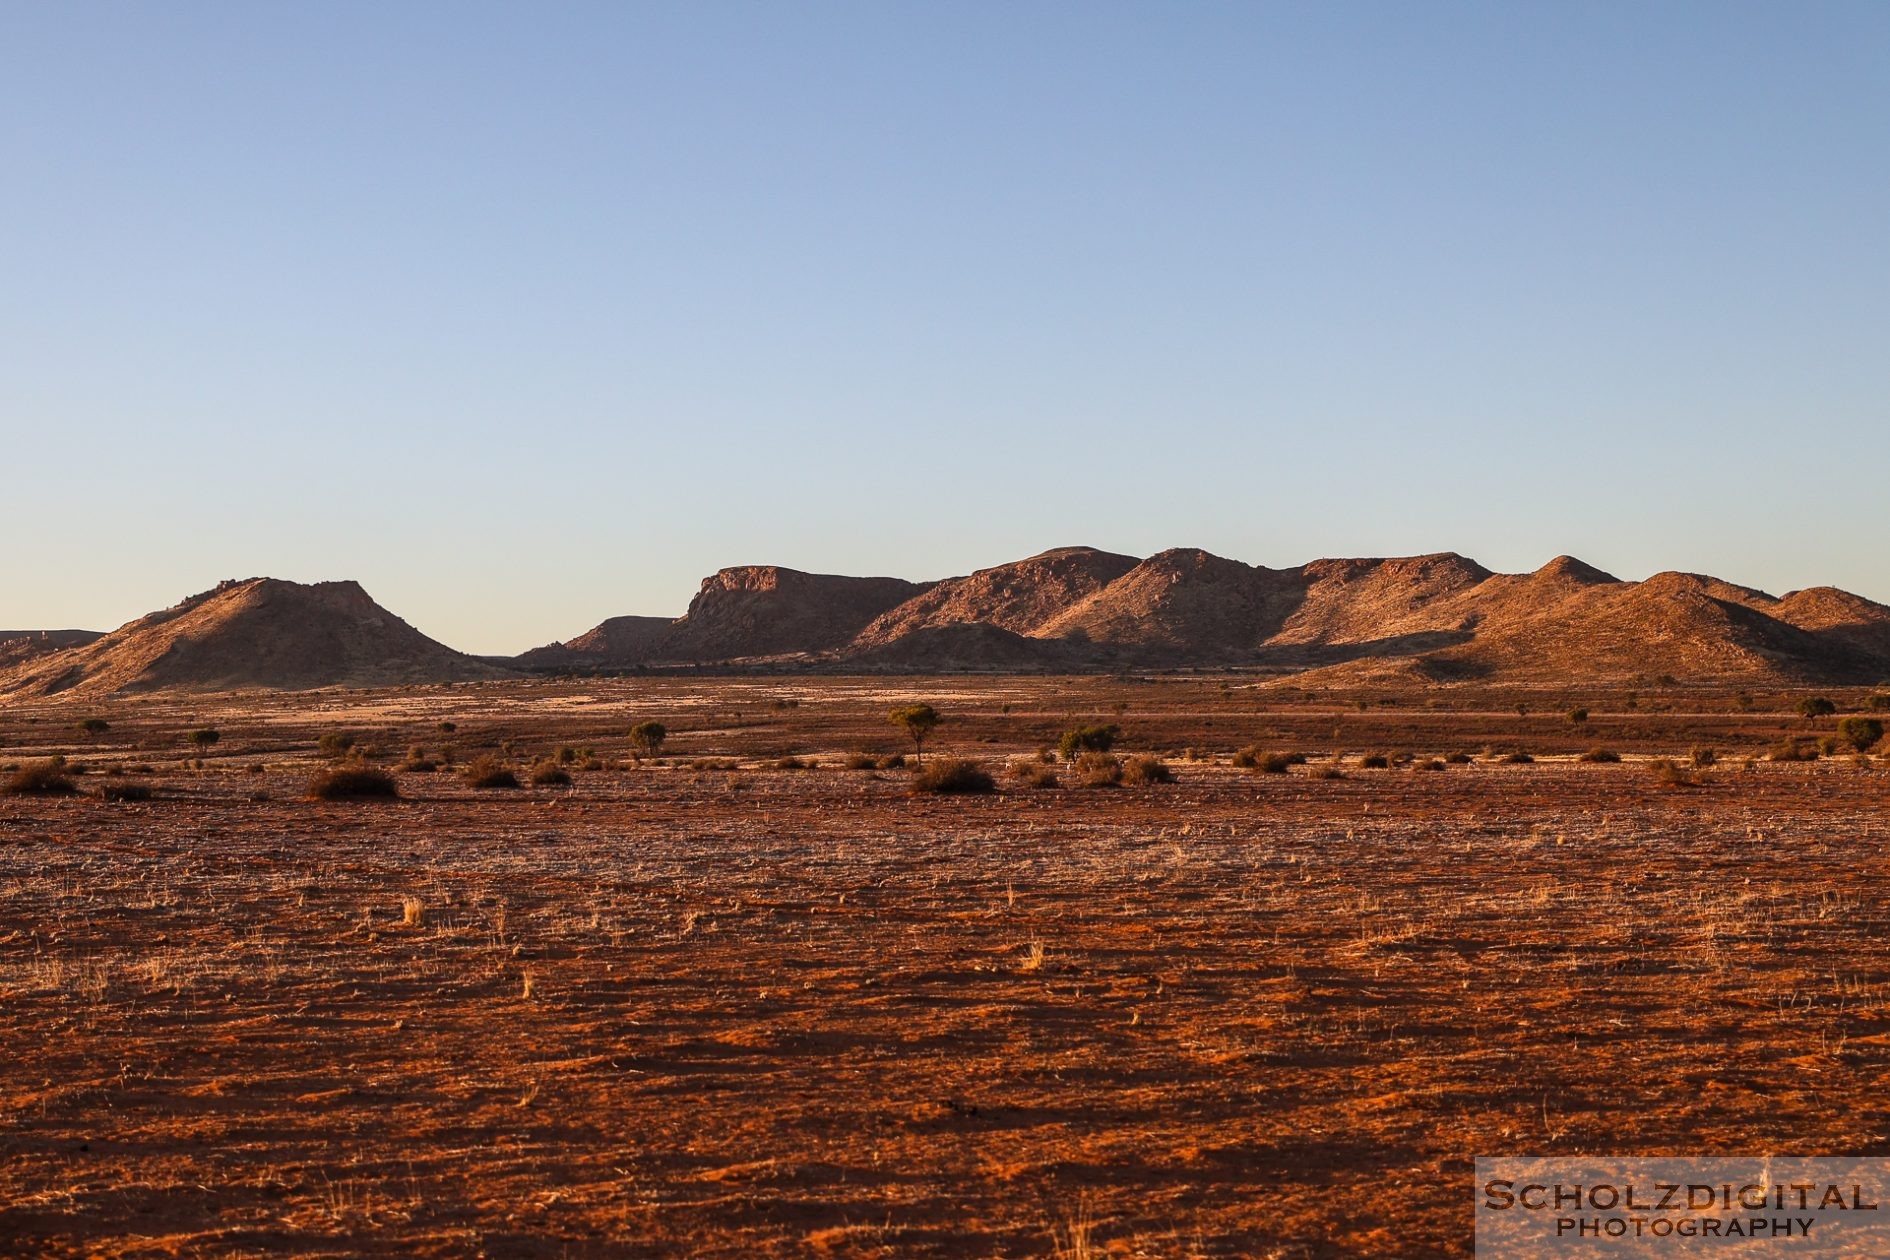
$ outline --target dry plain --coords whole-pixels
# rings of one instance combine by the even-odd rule
[[[1799,694],[1654,687],[1636,695],[1437,691],[1320,695],[1189,678],[643,678],[13,706],[0,711],[0,764],[64,754],[79,770],[73,795],[0,795],[0,1254],[31,1256],[1467,1256],[1473,1156],[1513,1153],[1890,1153],[1890,917],[1885,907],[1890,768],[1875,758],[1763,759],[1781,736],[1831,733],[1794,713]],[[399,801],[315,802],[303,793],[329,733],[347,733],[376,763],[498,755],[522,766],[582,748],[570,785],[478,791],[449,768],[399,774]],[[1177,779],[1151,786],[1026,788],[1002,772],[1073,725],[1117,723],[1125,751],[1163,754]],[[843,769],[848,753],[901,751],[887,708],[914,699],[941,710],[935,754],[976,757],[999,773],[995,795],[915,795],[904,769]],[[1311,755],[1284,775],[1229,764],[1246,745]],[[633,763],[625,732],[647,718],[670,728],[661,759]],[[1663,783],[1646,764],[1699,747],[1718,762]],[[102,787],[148,783],[152,800],[107,802]],[[1621,752],[1618,765],[1576,761],[1592,745]],[[200,757],[185,733],[207,726],[221,735]]]

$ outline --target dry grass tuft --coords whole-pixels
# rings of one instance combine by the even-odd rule
[[[50,758],[25,764],[15,771],[0,790],[13,795],[61,795],[74,793],[77,789],[68,776],[66,759],[60,755]]]
[[[1122,768],[1122,780],[1129,784],[1139,786],[1172,783],[1175,777],[1171,768],[1161,759],[1152,755],[1138,755],[1127,759]]]
[[[481,756],[468,765],[463,774],[464,781],[470,786],[477,789],[515,789],[521,786],[513,769],[493,756]]]
[[[366,766],[342,766],[317,773],[309,782],[306,794],[310,799],[327,800],[368,799],[392,799],[400,796],[393,776],[378,768]]]
[[[996,784],[991,775],[977,762],[963,759],[941,759],[930,763],[913,778],[913,787],[915,791],[944,794],[974,794],[989,793],[995,790]]]

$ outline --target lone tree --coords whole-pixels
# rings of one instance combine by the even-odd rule
[[[629,733],[629,738],[639,758],[658,756],[667,736],[666,726],[657,721],[644,721],[633,727]]]
[[[889,715],[889,719],[894,725],[902,727],[915,744],[915,759],[918,764],[923,765],[923,746],[925,740],[940,722],[940,714],[929,704],[914,704],[894,708]]]
[[[1836,705],[1824,696],[1810,696],[1800,701],[1797,708],[1798,713],[1807,720],[1830,716],[1836,712]]]
[[[1108,753],[1121,733],[1118,726],[1111,724],[1079,727],[1066,731],[1059,740],[1058,750],[1064,761],[1075,762],[1084,752]]]
[[[1869,717],[1851,716],[1841,720],[1838,725],[1838,735],[1861,753],[1866,751],[1878,743],[1883,737],[1885,728],[1881,720]]]
[[[190,732],[188,736],[189,740],[201,754],[220,741],[220,732],[213,728],[200,728]]]

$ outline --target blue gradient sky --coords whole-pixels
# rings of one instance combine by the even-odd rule
[[[422,629],[470,651],[519,651],[621,613],[680,613],[702,574],[732,562],[935,578],[1075,541],[1139,553],[1186,543],[1258,563],[1457,549],[1500,569],[1528,569],[1567,551],[1628,577],[1686,567],[1775,591],[1830,582],[1890,601],[1883,482],[1890,442],[1890,4],[558,4],[53,4],[5,0],[0,18],[0,626],[111,626],[231,576],[352,577]]]

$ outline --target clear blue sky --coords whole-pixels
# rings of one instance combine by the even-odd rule
[[[229,576],[352,577],[425,631],[471,651],[519,651],[621,613],[680,613],[702,574],[734,562],[934,578],[1077,541],[1138,553],[1188,544],[1258,563],[1454,549],[1511,570],[1569,551],[1628,577],[1685,567],[1775,591],[1830,582],[1890,601],[1890,4],[1387,3],[101,4],[0,0],[0,626],[112,626]]]

